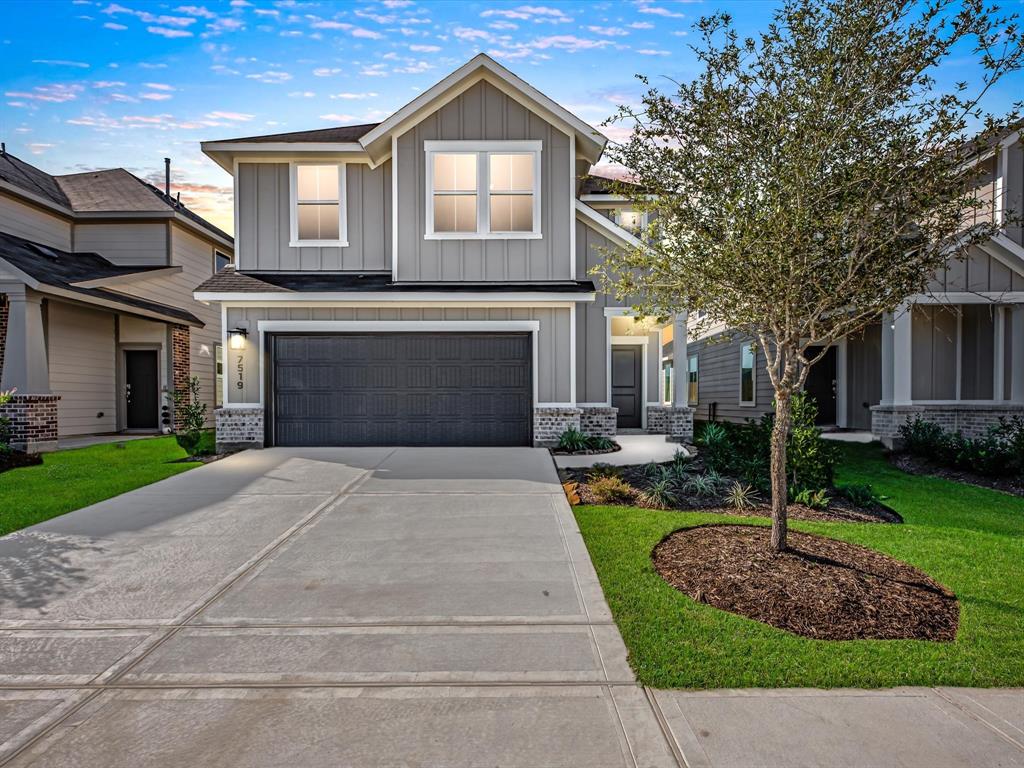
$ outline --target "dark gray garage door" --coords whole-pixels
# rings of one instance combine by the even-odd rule
[[[530,334],[438,333],[365,333],[359,334],[279,335],[272,337],[273,440],[279,446],[374,445],[501,446],[530,444],[532,419]]]

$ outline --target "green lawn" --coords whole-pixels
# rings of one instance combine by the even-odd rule
[[[844,457],[837,482],[869,482],[906,519],[903,525],[793,522],[790,527],[872,547],[919,567],[957,593],[961,606],[960,627],[955,643],[912,641],[826,641],[806,639],[696,602],[666,584],[652,569],[650,550],[672,530],[709,522],[768,524],[764,521],[686,512],[660,512],[627,507],[579,506],[574,511],[612,610],[630,653],[630,661],[641,682],[656,687],[706,688],[799,686],[828,687],[881,687],[909,685],[1024,686],[1024,499],[940,479],[909,476],[889,466],[877,445],[843,445]]]
[[[186,455],[171,436],[94,446],[45,454],[42,465],[19,468],[0,473],[0,536],[32,525],[199,466],[196,462],[173,463]]]

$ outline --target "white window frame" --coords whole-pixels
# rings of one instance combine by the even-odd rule
[[[631,234],[637,237],[642,237],[648,226],[648,212],[638,212],[640,215],[640,222],[638,231],[634,231],[622,224],[622,214],[628,211],[623,208],[615,208],[613,211],[613,219],[614,223],[624,229]],[[628,212],[636,212],[635,210],[630,208]]]
[[[224,348],[222,344],[218,343],[214,345],[214,372],[215,408],[224,407]],[[218,373],[218,366],[221,368]]]
[[[425,141],[425,229],[424,240],[521,240],[542,238],[541,219],[541,162],[543,141],[537,140],[488,141]],[[528,232],[490,232],[489,154],[532,154],[534,159],[533,230]],[[434,232],[433,154],[477,154],[477,230],[473,232]]]
[[[753,342],[747,342],[740,345],[739,391],[739,405],[745,407],[754,407],[756,403],[757,369],[757,361],[756,348]],[[743,399],[743,372],[744,368],[743,361],[743,353],[745,348],[749,348],[752,356],[751,375],[752,386],[751,391],[751,398],[748,402]]]
[[[290,227],[290,247],[348,247],[347,226],[347,163],[343,162],[317,161],[291,161],[289,165],[289,173],[290,203],[289,207]],[[297,170],[299,166],[329,166],[336,164],[338,171],[339,238],[335,240],[300,240],[298,233],[298,213]]]
[[[699,355],[695,353],[687,355],[686,385],[687,383],[687,402],[688,406],[696,406],[699,401],[699,388],[700,370]],[[690,400],[690,376],[691,372],[696,374],[697,396]],[[695,370],[691,371],[691,361],[696,362]]]

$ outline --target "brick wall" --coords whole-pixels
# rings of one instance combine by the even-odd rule
[[[975,404],[968,403],[902,406],[884,406],[880,405],[872,407],[872,433],[887,445],[892,446],[894,440],[897,436],[899,427],[919,416],[923,419],[938,425],[948,432],[960,432],[967,437],[975,437],[983,435],[990,426],[997,424],[1000,418],[1024,417],[1024,404],[1005,403]]]
[[[581,426],[580,420],[581,412],[580,408],[562,407],[543,407],[534,409],[534,445],[549,446],[556,444],[560,435],[567,429],[572,428],[579,430]]]
[[[190,330],[188,326],[180,325],[171,325],[172,357],[172,386],[174,392],[187,392],[191,372],[190,365]],[[181,426],[178,414],[174,413],[174,428],[178,430]]]
[[[653,434],[665,434],[674,440],[689,442],[693,440],[693,409],[688,407],[660,406],[648,406],[646,410],[647,422],[646,432]]]
[[[595,436],[614,437],[617,433],[617,415],[618,409],[614,407],[582,407],[580,417],[580,430],[588,435]]]
[[[52,394],[42,395],[14,394],[9,403],[0,407],[0,415],[9,419],[11,430],[11,446],[17,449],[32,453],[56,448],[58,436],[58,402],[61,396]]]
[[[220,408],[215,411],[217,453],[222,453],[236,451],[251,448],[263,448],[265,436],[264,425],[264,410],[260,408]]]
[[[0,380],[2,380],[2,376],[4,360],[4,356],[7,334],[9,311],[9,306],[6,294],[0,294]]]

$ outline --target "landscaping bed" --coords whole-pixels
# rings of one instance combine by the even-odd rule
[[[1024,478],[1011,476],[995,477],[983,475],[969,470],[948,467],[931,460],[903,452],[889,453],[889,459],[892,464],[903,472],[916,475],[927,475],[946,479],[961,483],[997,490],[1017,496],[1024,497]]]
[[[37,465],[42,463],[42,457],[38,454],[31,454],[20,451],[9,449],[4,450],[0,447],[0,473],[17,468]]]
[[[833,640],[876,639],[909,639],[951,642],[955,639],[960,605],[950,591],[918,569],[871,549],[821,536],[796,532],[789,533],[789,550],[776,554],[769,549],[769,528],[749,526],[715,524],[682,529],[667,536],[651,553],[655,569],[669,584],[695,600],[809,638]]]

